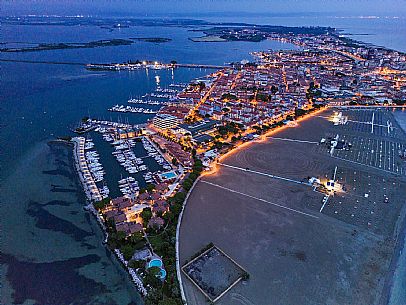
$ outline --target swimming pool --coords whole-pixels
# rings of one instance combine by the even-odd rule
[[[161,268],[162,266],[162,262],[161,260],[156,258],[157,259],[153,259],[149,262],[148,267],[149,268],[153,267],[157,267]]]
[[[177,177],[176,173],[173,171],[170,172],[162,173],[160,176],[162,180],[168,180],[173,179]]]
[[[155,267],[161,268],[160,269],[160,273],[156,275],[162,280],[164,280],[167,274],[166,270],[162,268],[163,264],[161,259],[157,258],[153,258],[148,264],[148,268]]]
[[[161,280],[165,279],[165,278],[167,274],[166,270],[165,269],[161,269],[160,272],[160,279],[163,279]]]

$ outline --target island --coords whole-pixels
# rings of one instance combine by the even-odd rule
[[[173,40],[169,38],[155,37],[142,37],[138,38],[129,38],[132,40],[145,42],[158,43],[164,43],[172,41]]]
[[[100,40],[82,43],[40,43],[33,46],[27,46],[18,48],[16,47],[8,47],[0,48],[0,52],[10,53],[25,52],[46,51],[50,50],[71,49],[94,48],[116,46],[129,45],[133,44],[133,40],[119,39],[109,39],[105,40]]]

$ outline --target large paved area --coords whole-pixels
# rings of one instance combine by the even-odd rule
[[[394,251],[397,230],[401,224],[405,210],[406,195],[405,162],[399,158],[397,148],[406,146],[405,136],[389,112],[374,110],[340,110],[348,120],[346,125],[334,125],[329,119],[334,111],[330,109],[299,123],[298,127],[285,129],[273,135],[263,142],[253,144],[238,150],[221,161],[216,174],[202,177],[190,196],[185,210],[180,233],[180,253],[181,265],[206,244],[213,242],[228,254],[250,274],[250,279],[245,283],[239,283],[219,300],[218,304],[270,305],[277,304],[381,304],[383,292]],[[336,180],[344,185],[346,191],[323,201],[324,195],[307,184],[308,177],[332,178],[337,167]],[[207,300],[183,274],[183,284],[189,305],[207,304]],[[320,139],[337,136],[352,143],[351,149],[330,151]]]

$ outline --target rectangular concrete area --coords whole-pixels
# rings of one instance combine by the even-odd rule
[[[182,268],[183,272],[187,277],[211,302],[215,302],[219,299],[229,290],[241,280],[246,271],[238,264],[221,250],[214,245],[186,264]]]

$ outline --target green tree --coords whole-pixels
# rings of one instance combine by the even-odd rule
[[[186,196],[186,193],[181,191],[179,192],[177,192],[174,196],[169,199],[169,200],[173,205],[176,204],[180,204],[182,205],[184,200]]]
[[[130,260],[128,266],[129,264],[129,267],[134,269],[143,268],[145,267],[145,262],[141,260]]]
[[[181,203],[177,203],[173,205],[172,204],[171,210],[175,215],[179,215],[182,209],[182,205]]]
[[[148,192],[152,192],[155,188],[155,185],[151,183],[147,185],[146,188]]]
[[[105,198],[100,201],[98,201],[93,204],[94,206],[97,210],[101,210],[105,208],[109,203],[110,205],[110,200],[112,200],[108,197],[106,198]]]
[[[144,226],[145,227],[146,227],[148,223],[152,216],[152,212],[150,208],[147,208],[143,209],[143,210],[140,215],[143,220]]]
[[[135,251],[134,247],[130,244],[124,244],[120,249],[124,257],[127,261],[130,260],[133,255]]]
[[[160,268],[155,266],[152,266],[154,267],[150,267],[148,270],[148,273],[154,276],[159,276],[160,274]]]
[[[159,301],[158,305],[176,305],[180,304],[174,299],[170,298],[166,298],[164,299]]]

